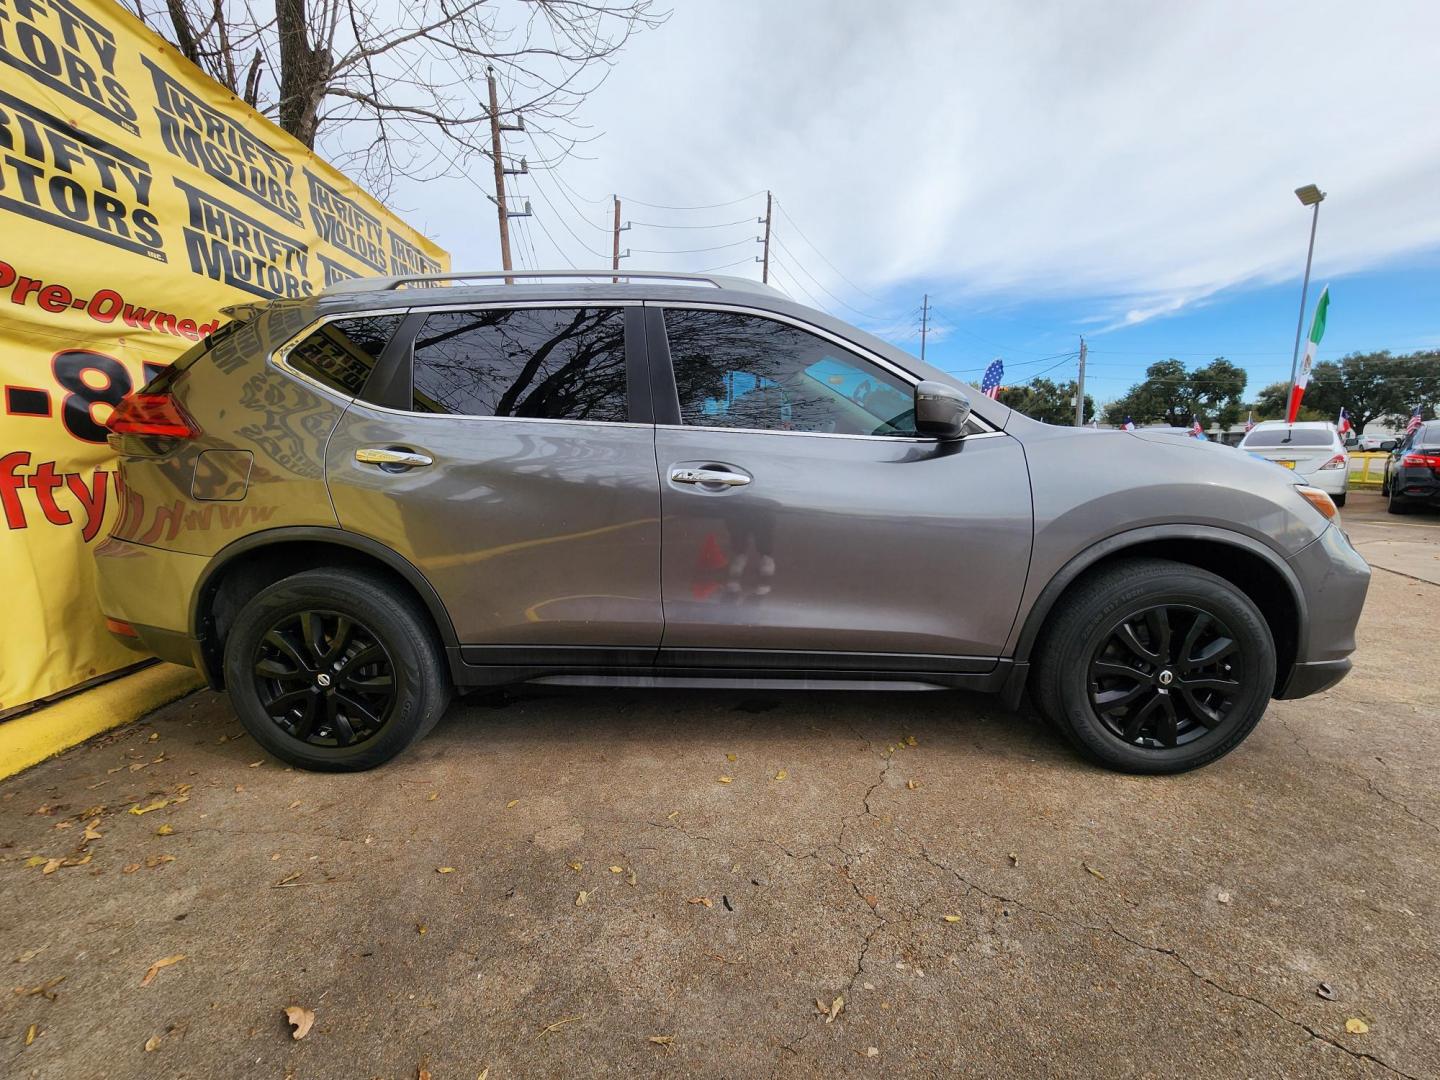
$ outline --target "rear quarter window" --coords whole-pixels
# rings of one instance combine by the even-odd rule
[[[324,324],[291,349],[284,359],[291,368],[349,397],[359,397],[383,351],[398,327],[403,314],[335,319]]]

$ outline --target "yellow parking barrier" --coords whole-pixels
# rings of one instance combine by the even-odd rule
[[[192,669],[161,662],[110,681],[73,693],[52,703],[0,721],[0,778],[7,777],[64,751],[108,729],[129,723],[203,685],[203,678]]]
[[[1349,455],[1349,483],[1353,486],[1373,486],[1378,487],[1382,484],[1386,459],[1390,457],[1389,452],[1354,452]]]

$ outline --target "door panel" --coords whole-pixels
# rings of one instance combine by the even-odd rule
[[[632,647],[658,645],[662,622],[659,588],[659,496],[651,425],[395,414],[356,401],[331,436],[326,458],[329,487],[341,527],[372,537],[410,559],[431,582],[448,609],[461,644]],[[434,463],[398,471],[356,460],[356,451],[369,448],[393,448],[429,456]]]
[[[661,426],[655,430],[664,523],[662,574],[665,617],[662,662],[679,662],[672,649],[788,650],[800,665],[824,666],[824,658],[797,655],[824,651],[998,657],[1016,614],[1028,564],[1032,531],[1029,481],[1021,446],[1004,434],[972,436],[958,443]],[[671,472],[705,470],[749,477],[746,484],[676,482]]]

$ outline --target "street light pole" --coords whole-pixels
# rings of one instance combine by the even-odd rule
[[[1295,193],[1303,205],[1313,206],[1312,223],[1302,288],[1302,294],[1292,357],[1292,368],[1289,386],[1294,387],[1298,371],[1298,359],[1305,312],[1318,218],[1319,205],[1327,195],[1315,185],[1311,184],[1296,189]]]

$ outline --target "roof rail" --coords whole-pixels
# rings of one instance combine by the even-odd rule
[[[656,280],[708,285],[712,287],[783,295],[769,285],[740,277],[700,273],[648,271],[587,270],[552,270],[467,271],[382,277],[358,277],[337,282],[324,289],[321,295],[329,295],[396,290],[408,285],[425,285],[464,280],[501,281],[511,285],[514,279],[539,279],[558,278],[581,279],[607,278],[624,282],[635,280]]]

